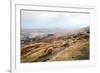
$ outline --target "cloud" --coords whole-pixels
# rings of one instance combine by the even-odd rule
[[[32,29],[37,28],[78,28],[82,27],[89,26],[90,19],[90,15],[88,14],[89,15],[85,14],[71,13],[66,13],[54,12],[50,12],[36,11],[23,11],[21,12],[22,20],[21,18],[22,22],[21,20],[22,24],[21,23],[23,29],[24,28],[28,28]]]

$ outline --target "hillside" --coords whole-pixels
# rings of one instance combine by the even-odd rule
[[[61,61],[76,60],[88,60],[89,58],[89,43],[90,45],[89,38],[90,36],[89,35],[90,31],[89,33],[89,27],[85,27],[87,28],[82,28],[76,31],[72,31],[68,33],[69,32],[63,32],[50,34],[43,36],[43,35],[35,37],[30,39],[29,40],[29,37],[27,41],[23,40],[21,42],[21,62],[24,63],[38,62],[53,61]]]

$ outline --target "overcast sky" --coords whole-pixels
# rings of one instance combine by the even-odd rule
[[[36,11],[21,11],[21,25],[22,29],[30,29],[45,28],[64,28],[73,29],[80,28],[84,27],[89,26],[90,19],[90,15],[89,14],[75,13],[69,13],[65,12],[67,13],[55,12],[50,12]]]

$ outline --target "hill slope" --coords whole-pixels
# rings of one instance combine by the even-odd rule
[[[64,33],[66,32],[61,32],[65,34],[59,34],[60,33],[50,35],[41,39],[37,39],[37,41],[33,43],[31,43],[27,45],[22,46],[21,49],[21,62],[23,63],[38,62],[53,61],[61,61],[76,60],[85,60],[89,59],[89,43],[90,45],[89,40],[89,27],[85,27],[87,28],[83,28],[77,31],[75,31],[71,33],[71,32],[66,34]]]

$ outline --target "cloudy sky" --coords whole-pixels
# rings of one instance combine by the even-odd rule
[[[24,29],[30,29],[45,28],[62,28],[75,29],[84,27],[89,26],[90,19],[90,15],[89,14],[75,13],[69,13],[65,12],[67,13],[59,12],[51,12],[37,11],[21,11],[21,28]]]

